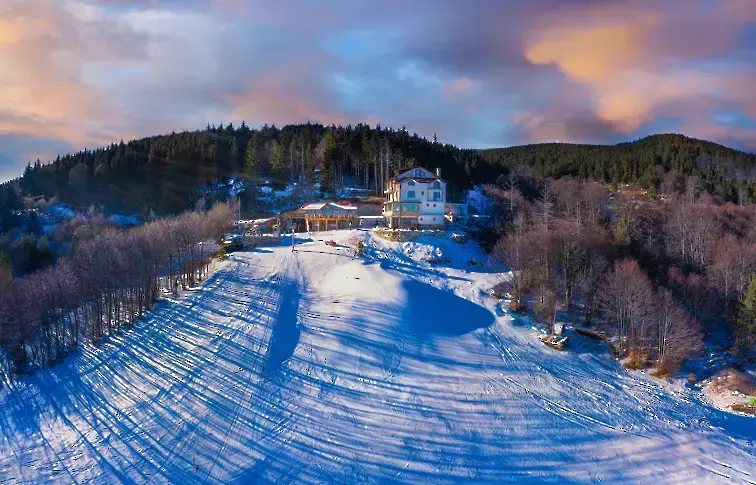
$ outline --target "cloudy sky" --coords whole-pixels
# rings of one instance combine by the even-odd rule
[[[679,132],[756,152],[756,0],[139,0],[0,0],[0,181],[18,175],[28,159],[50,159],[58,153],[151,134],[204,127],[206,123],[286,124],[310,120],[326,123],[382,123],[466,147],[488,147],[548,141],[614,143],[660,132]]]

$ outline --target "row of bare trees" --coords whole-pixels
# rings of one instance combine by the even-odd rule
[[[600,325],[614,337],[620,354],[632,356],[639,366],[654,361],[665,372],[673,371],[701,341],[702,325],[710,321],[735,320],[750,280],[756,269],[756,212],[755,207],[738,207],[707,196],[694,199],[684,194],[655,199],[611,193],[599,183],[560,179],[543,181],[537,198],[525,199],[513,181],[501,187],[487,187],[486,194],[495,201],[495,219],[505,221],[503,235],[495,246],[495,255],[513,270],[508,285],[512,310],[521,310],[526,300],[532,301],[534,311],[551,324],[559,311],[566,311],[576,323]]]
[[[555,180],[544,188],[542,198],[533,202],[526,200],[516,188],[505,190],[490,188],[486,192],[500,203],[507,213],[506,234],[496,243],[495,252],[500,259],[511,267],[513,272],[510,287],[512,297],[512,309],[519,310],[522,305],[525,294],[531,292],[535,295],[537,306],[553,320],[560,301],[568,310],[572,310],[575,296],[587,303],[585,317],[586,321],[592,320],[599,280],[607,267],[607,250],[611,247],[610,233],[605,226],[608,219],[606,207],[609,192],[597,183],[586,183],[570,180]]]
[[[206,213],[192,212],[159,220],[125,231],[113,229],[94,239],[80,244],[72,255],[55,266],[34,273],[20,280],[14,279],[9,268],[0,268],[0,378],[56,363],[84,341],[97,343],[125,326],[131,325],[149,309],[162,291],[172,291],[192,285],[205,276],[212,254],[206,243],[220,238],[233,219],[233,212],[226,204],[218,204]]]

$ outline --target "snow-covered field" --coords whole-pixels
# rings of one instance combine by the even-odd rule
[[[466,261],[485,258],[475,246],[427,237],[407,244],[378,241],[359,230],[317,234],[294,253],[287,246],[237,253],[202,288],[175,302],[162,302],[134,329],[100,348],[88,348],[60,365],[0,391],[0,483],[86,482],[187,483],[448,483],[457,482],[756,483],[756,420],[719,411],[705,404],[696,392],[625,371],[609,356],[587,343],[561,353],[537,343],[528,327],[497,316],[486,290],[502,277]],[[350,242],[367,237],[366,255],[355,259],[342,247],[328,247],[316,239]],[[450,262],[433,266],[421,260],[440,254]]]

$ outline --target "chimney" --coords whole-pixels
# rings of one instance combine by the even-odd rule
[[[436,168],[436,176],[438,177],[442,176],[439,174],[441,173],[440,168]]]

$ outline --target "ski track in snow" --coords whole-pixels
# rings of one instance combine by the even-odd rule
[[[425,237],[408,246],[373,239],[359,230],[314,235],[314,241],[292,255],[288,246],[237,253],[199,289],[173,302],[162,302],[131,329],[98,348],[88,346],[58,366],[0,390],[0,483],[456,483],[463,482],[600,483],[756,483],[755,420],[722,412],[704,404],[697,393],[635,373],[627,372],[593,343],[559,353],[539,343],[524,324],[494,315],[494,302],[484,292],[502,277],[477,267],[465,272],[464,261],[483,257],[475,247],[442,241],[443,254],[453,262],[435,267],[417,260],[423,254],[436,254]],[[364,257],[355,258],[342,247],[328,248],[316,239],[333,239],[342,244],[361,236],[370,244]]]

